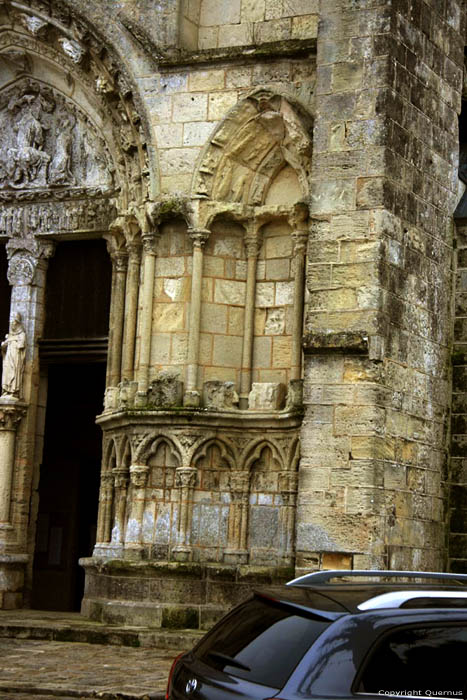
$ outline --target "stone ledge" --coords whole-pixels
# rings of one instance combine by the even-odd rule
[[[204,408],[189,409],[185,408],[163,409],[151,410],[147,408],[126,410],[117,410],[102,414],[96,418],[96,423],[102,425],[107,430],[115,426],[132,425],[145,426],[149,425],[166,426],[171,428],[194,427],[207,427],[212,431],[214,427],[247,429],[262,428],[278,431],[291,428],[298,428],[301,424],[303,413],[302,409],[286,408],[282,410],[272,411],[255,411],[235,409],[229,410],[212,410]]]
[[[280,41],[266,42],[260,45],[255,44],[190,51],[184,51],[180,49],[170,52],[166,52],[164,56],[157,59],[159,69],[197,65],[208,64],[219,61],[226,62],[241,60],[243,62],[255,62],[261,59],[272,59],[316,52],[317,38],[306,39],[288,39]]]
[[[303,349],[306,354],[316,354],[326,352],[341,351],[368,354],[369,350],[369,335],[363,331],[358,331],[352,332],[347,332],[325,333],[327,332],[309,333],[305,334],[303,341]]]

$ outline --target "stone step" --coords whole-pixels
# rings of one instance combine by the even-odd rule
[[[191,648],[205,632],[201,630],[152,628],[139,626],[125,626],[111,625],[90,620],[83,617],[78,613],[61,613],[45,611],[17,610],[13,611],[0,611],[0,637],[9,638],[71,642],[136,647],[171,649],[178,650]]]

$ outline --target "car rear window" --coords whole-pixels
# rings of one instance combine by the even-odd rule
[[[195,657],[212,667],[243,679],[278,689],[284,685],[294,668],[315,640],[329,624],[329,621],[306,614],[299,614],[294,608],[281,605],[260,597],[255,597],[235,609],[204,637],[194,651]]]

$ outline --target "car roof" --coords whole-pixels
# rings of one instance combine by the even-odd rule
[[[467,589],[458,585],[446,585],[429,583],[339,583],[308,586],[273,586],[259,590],[256,594],[268,600],[287,605],[304,608],[313,613],[331,613],[331,617],[336,617],[342,614],[358,614],[374,607],[399,607],[404,603],[409,604],[414,607],[467,607]],[[394,596],[395,602],[388,603],[390,598],[387,594],[399,593],[399,596]],[[374,601],[374,606],[366,604],[370,601]],[[384,599],[388,601],[385,605]]]

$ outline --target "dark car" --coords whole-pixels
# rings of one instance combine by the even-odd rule
[[[250,699],[303,700],[307,698],[405,697],[444,698],[463,697],[467,682],[467,575],[420,572],[350,571],[327,571],[306,575],[285,585],[259,591],[220,620],[191,651],[178,657],[171,668],[166,700],[176,700],[190,696],[194,700],[237,700]]]

